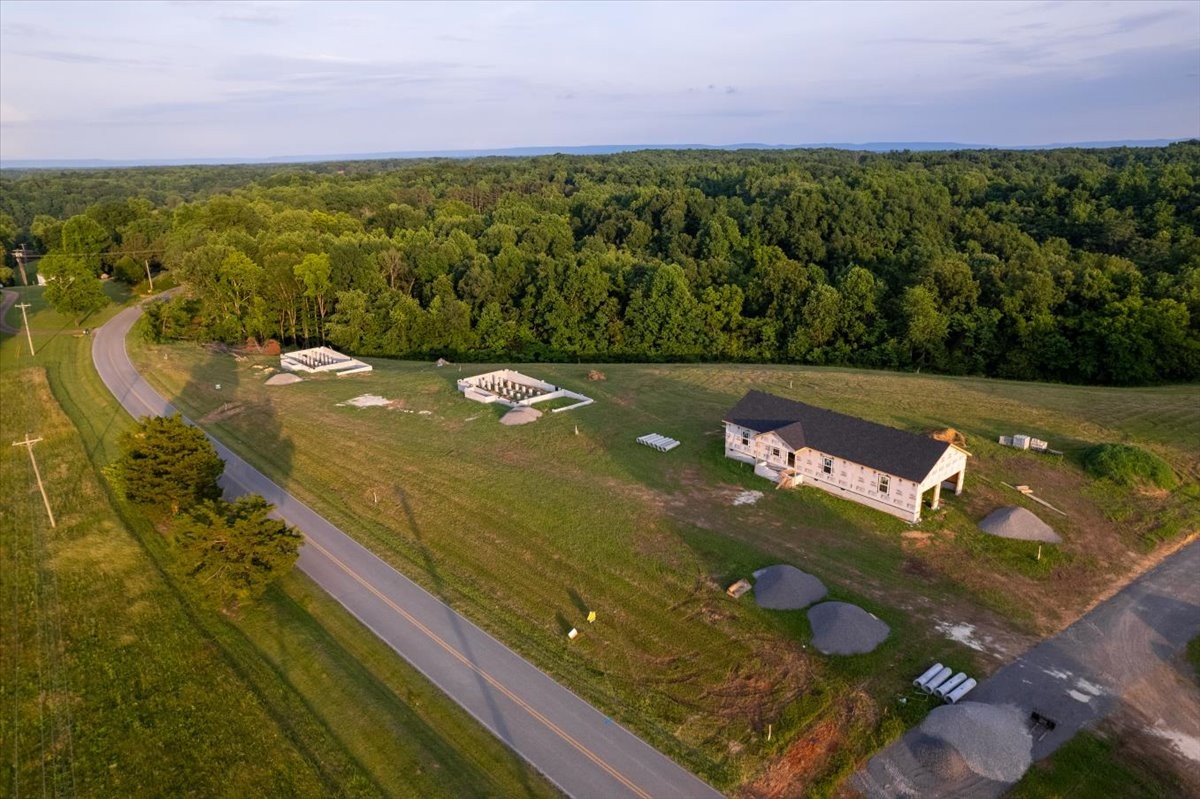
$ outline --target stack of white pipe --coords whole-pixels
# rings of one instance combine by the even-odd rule
[[[638,443],[654,448],[662,452],[666,452],[680,445],[680,441],[655,433],[653,433],[637,438]]]

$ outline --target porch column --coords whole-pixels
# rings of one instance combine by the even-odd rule
[[[965,476],[965,469],[962,469],[957,475],[955,490],[955,495],[961,495],[963,489]]]
[[[931,505],[931,509],[938,509],[940,506],[940,500],[941,480],[934,487],[934,491]]]

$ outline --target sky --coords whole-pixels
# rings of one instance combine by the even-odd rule
[[[128,159],[258,157],[537,146],[938,141],[1006,145],[1200,136],[1200,0],[1119,2],[794,2],[616,3],[158,2],[0,2],[0,160],[68,158]]]

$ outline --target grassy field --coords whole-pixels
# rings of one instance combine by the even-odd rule
[[[1120,745],[1089,731],[1079,734],[1044,762],[1035,765],[1007,795],[1011,799],[1133,799],[1167,799],[1184,795],[1179,785],[1169,775],[1148,769],[1122,750]]]
[[[321,378],[278,389],[262,385],[271,359],[233,356],[189,345],[136,346],[135,358],[143,372],[182,408],[263,470],[402,570],[655,744],[722,788],[763,796],[789,789],[825,792],[877,743],[923,714],[925,706],[904,691],[907,681],[935,658],[983,672],[1044,634],[1065,625],[1164,538],[1177,538],[1196,527],[1198,455],[1185,444],[1200,431],[1194,388],[1113,390],[823,369],[744,366],[603,365],[607,380],[589,383],[587,365],[535,365],[524,371],[596,398],[597,404],[514,429],[497,425],[500,410],[464,401],[454,388],[455,378],[488,369],[376,361],[374,374],[343,379]],[[812,490],[780,492],[722,454],[720,418],[741,393],[752,386],[915,430],[952,426],[967,434],[971,453],[966,493],[915,527]],[[725,598],[721,588],[762,565],[789,561],[824,578],[834,597],[861,603],[898,632],[870,656],[825,659],[806,648],[810,635],[804,614],[771,612]],[[1137,441],[1166,458],[1185,481],[1173,494],[1130,491],[1092,482],[1074,463],[1075,454],[1096,441]],[[1001,504],[1023,504],[1045,518],[1066,540],[1060,548],[1002,541],[979,534],[974,522]],[[997,434],[1028,432],[1067,452],[1063,458],[1006,450],[993,443]],[[666,455],[634,443],[651,431],[675,437],[684,444]],[[395,400],[393,407],[361,409],[337,405],[365,392]],[[1024,483],[1068,515],[1060,517],[1002,485]],[[757,504],[733,507],[732,498],[746,488],[767,492]],[[949,641],[938,623],[976,648]],[[563,634],[573,625],[584,634],[569,644]],[[595,625],[579,623],[592,608],[600,615]]]
[[[5,752],[4,795],[435,796],[555,796],[551,787],[297,571],[239,618],[229,619],[193,608],[162,568],[168,557],[162,538],[136,511],[110,495],[97,468],[112,459],[117,435],[130,424],[92,370],[87,339],[70,323],[42,307],[39,291],[29,291],[37,359],[30,360],[23,335],[0,342],[0,430],[11,442],[29,431],[44,438],[35,449],[59,525],[50,529],[24,450],[5,446],[0,488],[0,582],[4,590],[0,644],[3,678],[0,746]]]

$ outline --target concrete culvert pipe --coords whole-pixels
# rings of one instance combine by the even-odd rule
[[[949,667],[943,667],[934,677],[927,681],[922,688],[926,693],[932,694],[940,684],[949,678],[953,674],[953,670]]]
[[[969,678],[956,688],[946,697],[946,701],[951,704],[955,704],[977,685],[977,681],[973,678]]]
[[[923,689],[927,682],[935,676],[944,667],[940,662],[934,664],[921,675],[912,682],[913,686],[919,688]]]
[[[964,672],[960,672],[941,683],[933,692],[936,697],[944,699],[959,685],[968,679]]]

